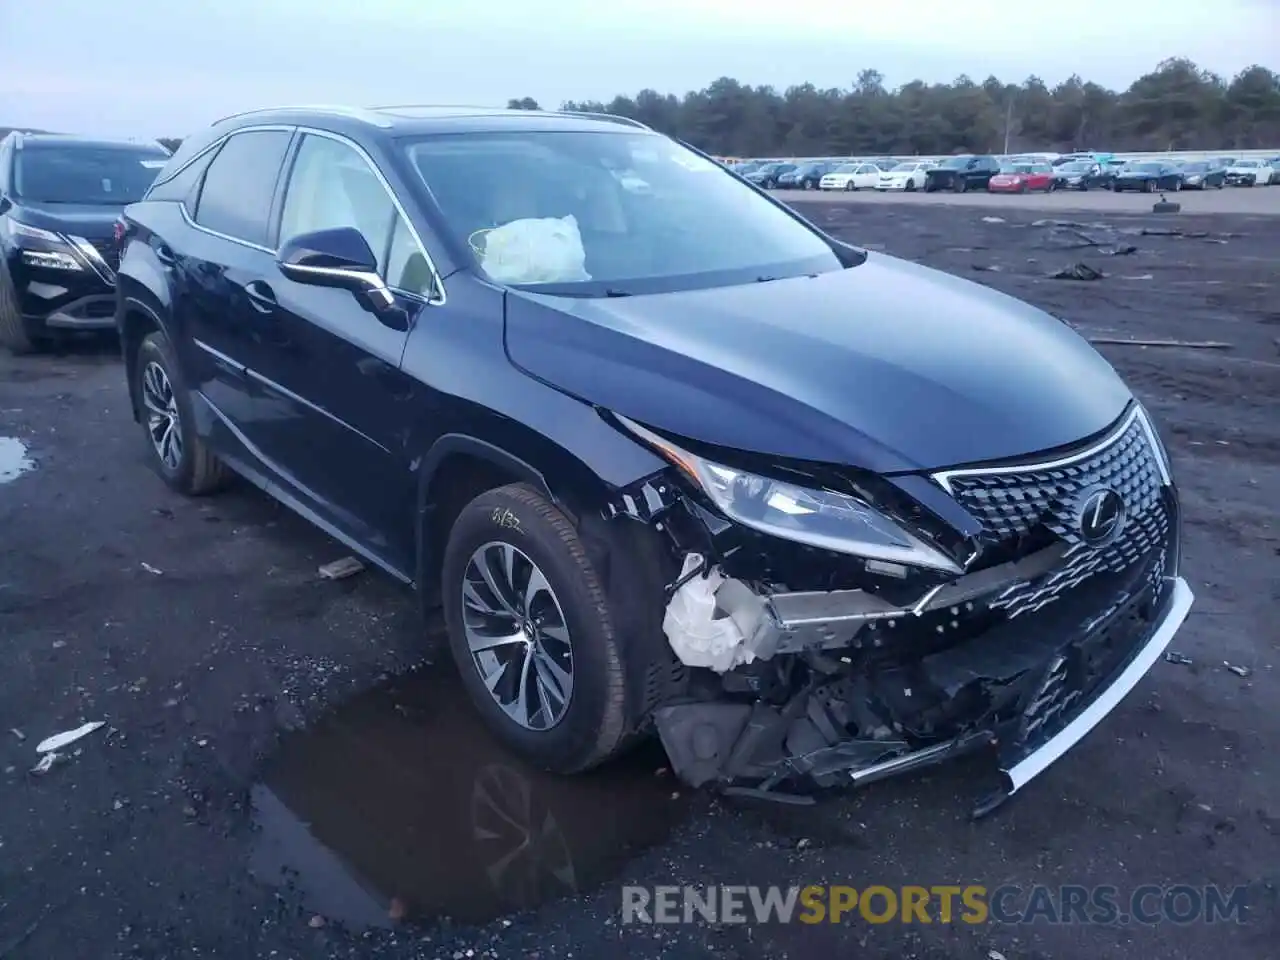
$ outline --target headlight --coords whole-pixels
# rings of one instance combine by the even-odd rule
[[[7,224],[7,229],[15,239],[25,239],[36,240],[56,246],[66,246],[66,241],[56,233],[21,222],[10,220]]]
[[[24,250],[22,252],[22,260],[27,265],[65,271],[76,271],[84,269],[75,257],[68,253],[52,251]]]
[[[629,419],[614,414],[625,427],[659,451],[690,478],[725,516],[743,525],[783,539],[854,556],[960,573],[962,569],[942,552],[924,542],[879,511],[856,497],[834,491],[806,488],[706,460],[657,435]]]

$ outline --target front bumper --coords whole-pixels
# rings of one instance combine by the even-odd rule
[[[1226,184],[1234,186],[1253,186],[1259,179],[1253,175],[1235,174],[1228,174],[1225,179]]]
[[[66,246],[48,248],[56,253],[73,256],[80,269],[58,269],[34,261],[46,250],[20,247],[7,251],[7,269],[13,284],[24,325],[30,333],[37,335],[48,330],[108,330],[114,328],[116,267],[111,241],[94,241],[72,236]]]
[[[972,468],[939,473],[932,478],[980,523],[990,553],[955,579],[888,590],[878,587],[800,591],[757,585],[717,572],[710,587],[722,619],[703,624],[678,614],[691,608],[673,601],[664,628],[676,655],[687,665],[708,667],[720,676],[653,711],[655,723],[676,774],[694,787],[713,782],[731,792],[804,802],[809,788],[859,784],[925,767],[976,749],[993,752],[1002,784],[980,808],[987,811],[1018,791],[1100,723],[1149,670],[1184,621],[1194,598],[1180,574],[1181,524],[1177,497],[1157,438],[1141,410],[1135,407],[1104,439],[1053,462]],[[1105,491],[1123,493],[1114,529],[1088,539],[1081,525],[1084,506]],[[731,648],[707,643],[704,627],[737,635]],[[781,557],[773,557],[771,569],[787,568]]]

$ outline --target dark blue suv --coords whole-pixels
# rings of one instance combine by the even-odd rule
[[[560,772],[582,771],[655,731],[684,780],[768,795],[883,777],[974,749],[992,749],[1005,778],[994,800],[1008,796],[1091,729],[1144,674],[1186,616],[1192,595],[1179,575],[1179,512],[1167,457],[1150,419],[1109,365],[1062,322],[981,286],[839,242],[708,157],[632,121],[601,115],[405,106],[367,110],[286,108],[234,116],[185,141],[142,201],[127,208],[116,312],[134,409],[157,472],[180,492],[206,494],[239,473],[417,591],[426,609],[443,604],[450,646],[472,700],[496,733],[537,763]]]

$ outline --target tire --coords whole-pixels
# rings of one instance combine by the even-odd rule
[[[913,179],[909,178],[906,183],[904,188],[904,192],[915,192],[917,188],[916,187]]]
[[[853,192],[857,190],[857,187],[854,181],[847,181],[843,189],[848,192]]]
[[[968,183],[966,179],[958,176],[953,184],[953,192],[958,193],[966,193],[968,188]]]
[[[148,335],[139,346],[133,367],[134,371],[131,387],[137,409],[141,412],[141,425],[151,466],[171,489],[188,496],[203,496],[216,492],[230,480],[230,471],[209,449],[195,431],[190,394],[168,339],[162,332],[156,331]],[[154,422],[149,413],[152,409],[170,418],[168,423]],[[165,445],[163,430],[169,428],[169,443]],[[171,442],[176,435],[177,449]]]
[[[1152,193],[1156,192],[1157,184],[1155,180],[1147,180],[1143,186],[1143,192]]]
[[[43,343],[29,334],[24,323],[16,293],[6,265],[3,256],[0,256],[0,343],[16,356],[25,355],[37,352],[43,347]]]
[[[645,670],[643,644],[621,643],[622,618],[614,616],[604,581],[573,521],[535,489],[524,484],[513,484],[483,493],[462,510],[450,531],[443,558],[441,587],[450,649],[470,699],[493,734],[523,758],[548,771],[569,775],[591,768],[620,752],[638,726],[634,701],[627,699]],[[503,554],[511,556],[517,617],[502,613],[488,618],[488,635],[520,635],[528,637],[481,652],[493,660],[483,669],[493,669],[506,660],[492,693],[471,650],[467,629],[486,624],[478,603],[496,610],[503,606],[481,578],[478,564],[487,556],[502,562]],[[551,697],[521,723],[498,702],[499,693],[514,702],[513,682],[527,658],[540,683],[548,674],[547,659],[551,659],[572,681],[561,705]],[[549,589],[537,591],[527,609],[522,604],[526,584],[536,569]],[[489,568],[495,576],[502,575],[502,566]],[[528,703],[541,696],[536,685]],[[472,600],[463,600],[469,581]]]

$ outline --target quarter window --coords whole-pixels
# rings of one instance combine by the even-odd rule
[[[223,235],[260,246],[267,244],[271,206],[280,169],[291,138],[288,131],[260,130],[235,134],[229,138],[208,168],[200,194],[194,219],[197,224]]]

